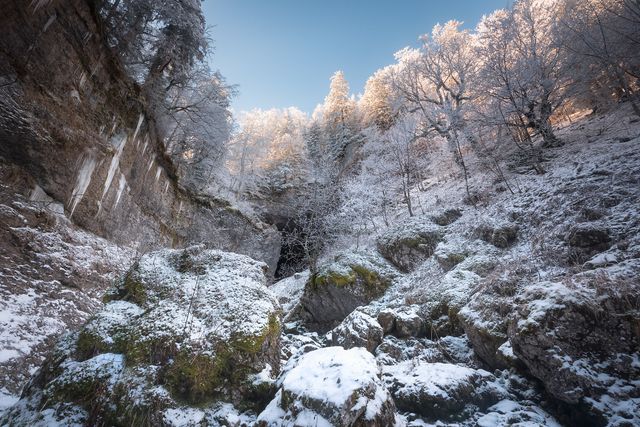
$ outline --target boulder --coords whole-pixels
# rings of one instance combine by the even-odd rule
[[[436,224],[442,226],[446,226],[451,224],[456,221],[462,216],[462,212],[458,209],[446,209],[448,210],[441,211],[431,216],[432,221]]]
[[[398,274],[385,260],[374,254],[366,253],[347,252],[338,256],[331,262],[326,263],[320,267],[316,275],[310,277],[305,286],[296,315],[301,319],[304,324],[312,330],[325,332],[336,326],[350,314],[358,306],[365,305],[383,295]]]
[[[511,246],[517,240],[518,232],[518,225],[509,222],[497,220],[493,220],[485,219],[475,230],[475,234],[482,240],[493,245],[498,248],[505,249]]]
[[[517,402],[513,400],[505,399],[486,409],[486,413],[480,413],[474,424],[479,427],[489,427],[513,425],[522,426],[534,426],[561,427],[561,425],[554,417],[543,410],[541,408],[526,402]]]
[[[345,318],[343,322],[329,333],[331,337],[331,341],[334,346],[340,346],[346,349],[357,347],[363,347],[373,353],[376,347],[382,342],[383,336],[383,330],[377,320],[360,310],[355,310]]]
[[[281,382],[281,387],[273,400],[258,417],[257,426],[316,426],[320,427],[343,426],[363,426],[384,427],[396,425],[395,404],[379,377],[379,369],[374,356],[362,348],[354,348],[347,350],[340,347],[328,347],[307,353],[299,360],[294,368],[287,372]]]
[[[440,337],[448,335],[461,335],[463,332],[458,315],[459,311],[467,304],[481,282],[481,277],[470,271],[456,268],[446,273],[439,281],[428,284],[425,290],[428,299],[422,307],[423,317],[427,325],[427,336]]]
[[[508,367],[509,363],[498,350],[507,342],[508,317],[515,309],[514,298],[518,285],[508,278],[501,278],[484,282],[478,291],[472,296],[470,300],[459,312],[457,317],[476,354],[490,367],[494,369],[504,369]]]
[[[378,250],[381,254],[399,269],[404,272],[408,272],[413,270],[432,255],[437,245],[442,239],[443,235],[440,227],[434,224],[428,218],[414,218],[403,223],[398,226],[390,228],[379,237],[376,242]]]
[[[478,409],[484,409],[494,404],[506,396],[505,390],[495,383],[495,377],[488,372],[484,371],[447,363],[432,363],[409,360],[395,365],[383,366],[383,377],[388,386],[399,409],[419,414],[430,420],[444,420],[453,421],[462,420]]]
[[[573,247],[582,248],[606,249],[611,241],[609,230],[605,227],[596,223],[578,223],[571,227],[567,235],[566,240],[569,245]]]
[[[524,363],[532,374],[543,382],[548,392],[561,401],[571,405],[588,418],[588,424],[603,425],[616,418],[624,419],[630,426],[640,422],[640,396],[637,385],[640,380],[640,320],[639,310],[640,306],[638,275],[640,263],[637,259],[608,268],[582,273],[563,283],[544,282],[528,287],[518,299],[521,304],[509,324],[508,333],[514,354]]]
[[[378,322],[382,327],[385,334],[390,334],[400,338],[417,337],[421,337],[425,335],[425,322],[418,313],[419,307],[412,304],[412,306],[402,306],[395,309],[388,308],[381,311],[378,315]]]
[[[588,222],[586,223],[579,223],[572,226],[569,230],[565,239],[569,247],[569,261],[581,264],[590,259],[594,254],[605,251],[611,246],[612,242],[609,229],[599,222]]]
[[[223,400],[242,408],[262,409],[273,396],[271,377],[279,372],[281,313],[277,301],[266,287],[265,264],[241,255],[194,247],[184,250],[167,250],[143,255],[109,296],[106,306],[79,331],[65,337],[25,390],[20,404],[6,413],[0,423],[14,425],[34,424],[47,417],[50,410],[68,408],[85,424],[134,425],[144,420],[152,425],[162,425],[167,411],[187,411]]]

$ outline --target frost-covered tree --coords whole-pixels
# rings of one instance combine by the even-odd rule
[[[194,64],[205,57],[208,45],[205,29],[205,21],[202,13],[200,0],[99,0],[97,7],[105,25],[109,43],[121,58],[129,73],[142,85],[149,88],[152,92],[165,90],[188,79],[188,73]]]
[[[227,159],[227,165],[233,178],[233,191],[240,195],[246,192],[267,191],[283,191],[292,186],[304,178],[306,165],[306,154],[304,137],[308,119],[306,114],[295,108],[280,110],[276,109],[266,110],[257,109],[242,115],[239,120],[240,128],[229,143],[229,153]]]
[[[555,135],[551,121],[552,116],[567,98],[570,78],[564,63],[559,41],[553,38],[553,15],[549,12],[550,3],[533,0],[518,0],[511,9],[497,11],[482,20],[478,27],[478,53],[482,61],[481,74],[479,89],[481,93],[489,95],[495,102],[494,107],[508,127],[518,127],[523,131],[539,133],[542,137],[546,147],[556,146],[562,143]]]
[[[227,86],[224,79],[219,73],[211,73],[204,63],[190,71],[189,78],[181,86],[170,91],[161,110],[159,119],[167,153],[173,158],[178,167],[182,183],[201,192],[207,187],[217,172],[222,169],[226,148],[232,129],[232,117],[229,108],[229,100],[234,88]]]
[[[330,88],[323,104],[319,105],[314,114],[314,119],[321,123],[324,143],[318,147],[322,158],[335,162],[340,173],[350,160],[354,147],[360,140],[356,103],[349,93],[349,86],[342,71],[337,71],[331,78]]]
[[[400,118],[389,130],[382,132],[374,132],[368,136],[364,152],[366,159],[363,163],[362,173],[370,175],[367,180],[376,182],[385,188],[377,189],[381,192],[375,197],[379,200],[381,213],[386,217],[386,210],[393,195],[399,195],[406,206],[410,216],[415,215],[411,191],[418,182],[424,178],[422,172],[428,159],[425,147],[425,139],[419,133],[420,128],[418,124],[421,119],[417,114],[408,114]]]
[[[573,77],[580,90],[577,96],[588,99],[593,107],[605,103],[611,99],[629,101],[636,115],[640,115],[640,16],[640,3],[636,0],[566,0],[561,3],[556,24],[556,36],[562,43],[563,49],[571,58]]]
[[[200,192],[207,187],[220,166],[232,125],[229,101],[235,90],[226,84],[220,73],[211,71],[207,65],[210,43],[207,37],[200,0],[99,0],[94,4],[101,19],[108,43],[120,59],[125,71],[140,87],[149,126],[153,128],[166,153],[176,165],[181,184]]]
[[[407,48],[397,53],[398,66],[395,75],[395,86],[404,96],[409,106],[409,111],[420,113],[422,120],[421,132],[425,137],[435,134],[445,139],[449,145],[456,161],[462,169],[469,194],[468,176],[469,172],[464,159],[463,143],[469,136],[465,131],[465,110],[472,96],[471,85],[477,67],[470,33],[460,29],[461,22],[451,21],[443,25],[434,26],[431,36],[423,36],[423,45],[420,50]]]
[[[363,127],[375,125],[381,130],[387,130],[393,125],[394,121],[398,114],[400,100],[393,88],[392,76],[393,68],[391,65],[375,72],[366,82],[363,95],[358,102],[358,106],[362,117]]]

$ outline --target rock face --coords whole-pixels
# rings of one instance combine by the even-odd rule
[[[635,259],[629,264],[610,269],[607,274],[592,271],[575,276],[569,284],[545,282],[529,287],[520,298],[521,304],[514,319],[509,326],[508,335],[515,354],[527,367],[532,374],[541,380],[552,395],[562,401],[581,407],[583,413],[590,415],[586,422],[599,425],[616,420],[624,420],[630,425],[640,422],[640,396],[637,385],[640,380],[640,367],[637,362],[640,358],[640,325],[637,275],[640,270],[640,264]]]
[[[341,322],[358,306],[365,305],[383,295],[396,276],[396,272],[382,259],[372,254],[348,252],[338,256],[331,262],[321,266],[316,276],[311,276],[305,287],[304,292],[300,301],[299,316],[307,326],[314,330],[327,331]]]
[[[396,425],[394,403],[379,377],[379,369],[373,356],[363,348],[356,348],[346,350],[340,347],[328,347],[305,354],[294,368],[287,373],[275,398],[258,417],[258,426],[316,426],[320,427],[343,426],[362,426],[383,427]]]
[[[275,229],[245,215],[222,200],[184,188],[179,182],[176,167],[167,155],[156,130],[153,115],[147,111],[138,86],[127,76],[109,48],[92,3],[80,0],[31,4],[18,0],[10,0],[4,4],[0,24],[8,36],[0,39],[0,75],[8,78],[12,84],[0,84],[0,163],[16,166],[27,179],[12,183],[14,191],[26,195],[37,189],[62,207],[72,221],[89,231],[112,242],[146,251],[166,247],[182,247],[202,242],[214,248],[245,254],[267,263],[274,274],[277,263],[280,244],[279,234]],[[24,62],[24,52],[30,52],[29,61]]]
[[[399,269],[405,272],[411,271],[433,254],[437,244],[442,240],[442,231],[427,218],[414,218],[396,227],[389,229],[378,238],[376,243],[379,252]]]
[[[4,415],[3,423],[22,425],[42,422],[50,417],[68,418],[70,412],[84,424],[133,425],[145,419],[149,425],[164,425],[169,414],[195,407],[205,407],[221,400],[258,409],[269,401],[270,374],[278,374],[280,358],[280,310],[277,301],[265,286],[264,264],[241,255],[192,247],[185,250],[167,250],[143,256],[108,297],[110,302],[78,332],[67,335],[26,388],[19,403]]]
[[[332,344],[338,346],[348,349],[355,347],[363,347],[373,353],[378,345],[382,342],[383,336],[383,329],[375,318],[359,310],[355,310],[337,327],[330,331]]]

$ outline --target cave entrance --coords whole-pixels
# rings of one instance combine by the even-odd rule
[[[304,248],[302,244],[302,239],[293,237],[301,235],[302,231],[301,227],[292,220],[288,219],[286,220],[273,223],[282,235],[282,244],[279,258],[274,276],[275,281],[291,276],[296,273],[306,270],[308,268]]]

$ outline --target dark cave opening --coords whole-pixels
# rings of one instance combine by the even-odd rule
[[[276,221],[272,222],[282,234],[282,244],[279,258],[274,276],[275,281],[281,280],[294,274],[303,271],[308,268],[304,247],[302,243],[303,239],[300,237],[302,233],[302,228],[291,219]]]

